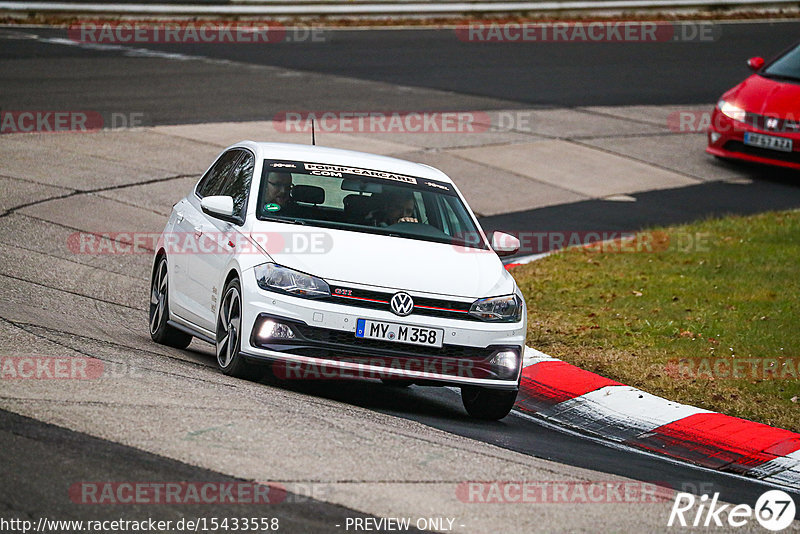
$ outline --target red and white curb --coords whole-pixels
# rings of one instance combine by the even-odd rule
[[[507,259],[508,263],[503,263],[506,270],[538,260],[547,256],[551,255],[554,251],[549,251],[541,253],[518,257],[508,260]]]
[[[782,429],[670,401],[584,370],[526,346],[520,391],[515,409],[523,414],[534,415],[555,424],[615,442],[715,470],[753,477],[771,483],[795,488],[800,487],[800,434]]]

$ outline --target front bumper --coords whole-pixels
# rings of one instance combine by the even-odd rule
[[[419,383],[462,386],[466,385],[509,390],[518,390],[525,335],[526,316],[518,323],[492,323],[412,314],[401,318],[387,311],[300,298],[264,291],[253,282],[251,287],[243,291],[245,298],[242,327],[242,354],[250,360],[282,362],[277,368],[279,376],[297,379],[377,378],[410,380]],[[357,319],[363,319],[444,330],[445,342],[441,348],[359,338],[355,334]],[[260,326],[265,320],[291,327],[294,337],[290,339],[260,338]],[[510,352],[516,359],[515,369],[509,370]],[[497,365],[502,359],[506,366]]]
[[[800,170],[800,134],[793,132],[779,132],[758,129],[748,124],[732,120],[721,113],[715,108],[711,120],[711,125],[707,133],[708,139],[707,153],[721,157]],[[744,144],[744,135],[747,131],[761,134],[789,138],[793,140],[793,152],[786,152],[756,147]]]

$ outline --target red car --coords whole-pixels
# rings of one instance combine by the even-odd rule
[[[748,59],[748,66],[756,73],[723,94],[713,112],[709,129],[707,152],[716,156],[800,169],[800,43],[797,43],[768,64],[760,56]]]

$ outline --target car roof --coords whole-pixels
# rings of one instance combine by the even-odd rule
[[[242,141],[228,148],[245,147],[266,159],[287,160],[330,164],[348,166],[373,170],[377,170],[452,183],[451,179],[443,172],[431,166],[391,157],[356,151],[313,145],[246,141]]]

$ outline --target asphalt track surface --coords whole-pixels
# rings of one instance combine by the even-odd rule
[[[267,44],[145,44],[141,48],[213,59],[223,62],[173,62],[166,71],[139,57],[140,61],[121,60],[119,51],[73,46],[55,46],[28,39],[3,39],[0,58],[5,67],[0,87],[0,103],[4,109],[79,109],[83,106],[104,112],[144,112],[147,125],[270,119],[286,109],[361,110],[391,109],[432,110],[656,104],[712,103],[726,90],[748,74],[744,61],[755,54],[769,58],[792,44],[800,33],[800,23],[795,21],[758,24],[715,24],[712,41],[648,43],[488,43],[459,41],[453,29],[381,31],[320,30],[316,41],[310,36],[298,41]],[[289,76],[267,81],[242,67],[231,71],[229,67],[247,65],[277,67],[318,74],[314,77]],[[342,88],[336,77],[378,82],[405,90],[381,92],[371,86]],[[67,38],[67,30],[35,28],[30,33],[46,37]],[[446,94],[409,90],[415,88],[442,91]]]
[[[719,39],[711,43],[615,44],[476,44],[459,42],[450,30],[381,32],[367,31],[327,32],[325,43],[288,43],[255,49],[246,45],[185,46],[147,45],[148,49],[213,58],[206,62],[169,62],[169,71],[151,57],[132,58],[117,50],[93,50],[18,37],[19,28],[1,30],[0,62],[5,66],[0,85],[0,105],[5,109],[97,109],[107,112],[144,112],[149,125],[266,119],[281,111],[299,107],[307,109],[508,109],[517,106],[554,106],[700,103],[712,101],[747,73],[742,62],[751,55],[773,55],[795,39],[800,25],[794,23],[725,25]],[[642,480],[660,480],[676,489],[708,493],[720,490],[723,501],[752,503],[765,488],[755,481],[720,474],[608,446],[563,433],[515,415],[493,424],[473,422],[464,414],[458,395],[449,390],[417,387],[398,391],[368,381],[342,388],[330,383],[290,384],[267,381],[267,385],[364,407],[540,458]],[[78,476],[71,465],[85,477],[95,473],[98,480],[119,477],[202,479],[226,477],[89,436],[0,411],[0,436],[5,450],[24,460],[4,467],[3,506],[9,511],[61,510],[62,488]],[[743,199],[724,184],[713,184],[641,196],[635,206],[620,205],[617,211],[589,202],[488,218],[486,226],[543,223],[575,216],[576,209],[607,229],[630,229],[632,213],[642,225],[658,222],[678,222],[719,212],[753,212],[771,208],[796,207],[800,196],[790,173],[776,173],[773,179],[756,183],[756,194]],[[298,513],[280,510],[299,531],[320,526],[308,523],[308,514],[330,519],[358,513],[311,500],[298,505]],[[247,65],[290,68],[322,75],[312,84],[307,77],[283,77],[266,86]],[[376,92],[372,86],[344,86],[339,76],[386,84],[386,92]],[[30,29],[26,31],[48,38],[64,36],[61,30]],[[684,204],[692,198],[690,210],[667,207]],[[209,367],[214,359],[206,354],[199,359]],[[31,509],[30,502],[39,502],[42,509]]]
[[[6,467],[0,497],[0,514],[5,518],[22,511],[27,519],[46,517],[68,521],[86,519],[86,508],[82,509],[67,497],[70,487],[78,480],[181,481],[222,484],[237,484],[240,480],[80,433],[0,410],[0,445],[7,458],[14,458],[14,468]],[[263,517],[273,513],[280,519],[280,530],[291,532],[341,532],[336,526],[345,516],[363,518],[367,516],[358,512],[315,500],[307,496],[280,492],[275,504],[260,504],[238,503],[225,505],[227,517],[252,517],[255,507]],[[92,520],[111,521],[120,519],[141,520],[148,517],[175,523],[185,518],[212,517],[218,515],[219,505],[200,504],[189,507],[172,504],[145,505],[116,503],[108,506],[87,505]]]

